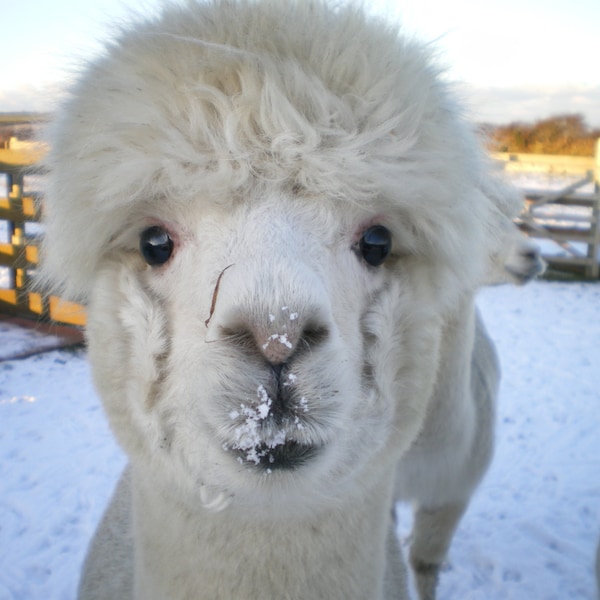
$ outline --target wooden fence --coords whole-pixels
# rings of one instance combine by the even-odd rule
[[[86,322],[84,312],[81,306],[63,301],[55,296],[47,297],[32,290],[32,274],[38,264],[38,248],[41,192],[32,190],[30,181],[35,182],[44,175],[34,165],[44,156],[45,148],[39,144],[21,141],[14,137],[0,146],[0,176],[5,178],[7,196],[0,196],[0,264],[2,285],[0,287],[0,313],[13,314],[75,325],[82,325]],[[21,122],[11,117],[9,121],[0,118],[0,122],[19,123]]]
[[[523,210],[517,221],[518,226],[531,237],[547,241],[542,247],[542,255],[552,269],[572,272],[587,279],[598,280],[600,272],[600,140],[597,141],[595,157],[582,157],[522,154],[497,153],[492,156],[502,162],[506,171],[512,175],[545,176],[564,181],[564,185],[554,189],[540,189],[521,184],[526,200]]]

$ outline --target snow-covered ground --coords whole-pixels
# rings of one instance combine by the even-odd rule
[[[485,289],[478,301],[501,356],[504,374],[497,423],[497,448],[494,463],[458,530],[440,586],[440,600],[592,600],[595,596],[592,566],[595,545],[600,532],[600,283],[558,283],[539,281],[522,288],[507,286]],[[84,551],[125,460],[108,429],[90,380],[85,351],[55,351],[25,359],[0,363],[0,600],[73,600]],[[19,341],[8,329],[0,334],[3,347]],[[401,533],[409,527],[408,511],[402,510]]]

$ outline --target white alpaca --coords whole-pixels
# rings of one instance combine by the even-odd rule
[[[474,295],[503,255],[504,240],[517,234],[505,227],[514,208],[511,194],[494,181],[475,141],[423,48],[399,38],[393,29],[351,7],[332,9],[321,2],[223,1],[166,8],[162,16],[125,32],[84,74],[57,122],[49,164],[52,179],[47,199],[44,275],[60,292],[89,304],[89,352],[96,383],[114,432],[131,460],[90,549],[79,593],[84,599],[278,599],[377,600],[407,597],[403,563],[394,533],[392,510],[396,498],[415,502],[416,522],[411,557],[421,598],[434,598],[437,575],[455,527],[491,458],[497,371],[495,354],[474,309]],[[520,251],[519,272],[530,277],[536,257]]]

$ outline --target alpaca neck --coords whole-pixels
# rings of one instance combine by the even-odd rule
[[[135,587],[137,600],[175,600],[196,598],[257,600],[287,598],[370,599],[382,599],[386,540],[390,526],[391,491],[388,483],[383,483],[362,498],[304,519],[277,519],[257,518],[236,512],[235,502],[222,512],[212,513],[200,508],[191,513],[169,495],[157,492],[157,488],[138,474],[134,479],[134,500],[136,559]]]

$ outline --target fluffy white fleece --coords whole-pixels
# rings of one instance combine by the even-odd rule
[[[256,195],[258,186],[286,191],[298,196],[354,204],[366,211],[385,210],[408,224],[400,239],[408,252],[442,261],[461,281],[461,287],[472,287],[478,281],[488,249],[493,246],[499,200],[481,192],[490,174],[471,131],[425,48],[400,37],[394,27],[376,19],[366,21],[358,8],[331,9],[321,2],[271,2],[268,9],[243,2],[209,2],[195,9],[170,7],[159,20],[140,24],[123,32],[82,76],[57,122],[49,164],[54,175],[48,201],[45,267],[52,280],[64,286],[69,296],[86,299],[101,258],[121,241],[119,235],[143,216],[168,205],[184,210]],[[519,208],[514,204],[500,209],[509,215]],[[74,241],[79,241],[78,252],[72,251]]]
[[[501,271],[506,240],[517,238],[509,220],[519,198],[496,178],[426,48],[403,38],[394,28],[351,5],[333,7],[322,1],[222,0],[165,7],[161,16],[124,29],[81,77],[59,115],[51,139],[42,278],[58,292],[89,305],[88,339],[95,380],[112,426],[131,463],[90,552],[80,593],[86,598],[392,599],[405,597],[403,567],[390,516],[395,497],[415,501],[418,523],[411,559],[422,598],[433,598],[437,573],[457,523],[490,458],[497,369],[493,351],[473,308],[473,297],[495,263]],[[163,265],[148,265],[140,251],[140,236],[153,225],[171,238],[174,252]],[[380,266],[367,263],[361,244],[373,225],[389,231],[391,251]],[[534,274],[531,252],[523,270],[513,269],[521,279]]]

